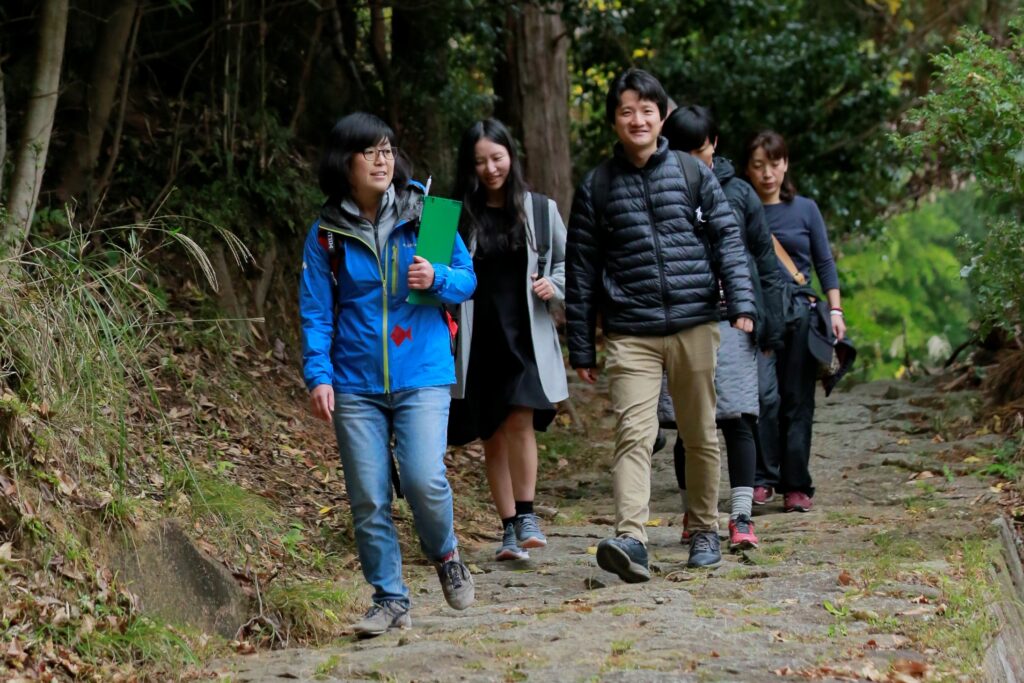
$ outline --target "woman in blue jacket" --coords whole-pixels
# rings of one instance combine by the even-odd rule
[[[440,307],[407,303],[410,290],[425,290],[444,303],[458,304],[471,296],[477,283],[465,244],[457,237],[450,265],[428,262],[415,254],[423,191],[412,183],[392,144],[394,133],[388,125],[374,115],[355,113],[340,119],[331,132],[319,169],[320,186],[327,199],[305,242],[300,289],[304,374],[315,416],[334,423],[364,577],[374,588],[373,605],[353,628],[360,637],[378,636],[390,629],[411,627],[409,591],[402,578],[400,545],[391,515],[392,493],[390,440],[394,437],[394,455],[424,553],[435,564],[446,600],[454,609],[466,609],[474,598],[473,579],[459,556],[453,525],[452,495],[443,461],[451,385],[455,381],[450,332]]]

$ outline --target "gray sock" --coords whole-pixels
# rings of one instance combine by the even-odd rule
[[[687,504],[687,493],[686,489],[680,489],[680,493],[682,506],[682,513],[686,513],[688,509]]]
[[[731,510],[730,519],[734,519],[740,516],[750,517],[752,510],[753,487],[735,487],[731,489]]]

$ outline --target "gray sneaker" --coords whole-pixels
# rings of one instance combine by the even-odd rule
[[[392,629],[406,629],[411,628],[412,624],[408,608],[395,601],[388,601],[381,603],[375,603],[365,614],[361,620],[353,625],[353,630],[358,638],[372,638],[383,634]]]
[[[510,523],[505,526],[501,545],[496,552],[496,561],[515,560],[524,560],[529,559],[529,553],[517,544],[515,527],[513,523]]]
[[[687,566],[691,568],[714,568],[720,566],[722,559],[720,549],[720,541],[716,531],[697,531],[692,534],[688,561]]]
[[[461,561],[458,549],[455,549],[439,562],[435,563],[436,570],[441,584],[444,596],[450,607],[457,610],[463,610],[469,607],[475,600],[475,589],[472,576],[465,564]]]
[[[515,528],[516,536],[521,547],[528,549],[545,547],[547,542],[545,535],[541,532],[536,515],[529,513],[515,517]]]

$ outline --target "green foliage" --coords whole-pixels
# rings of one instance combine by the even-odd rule
[[[153,338],[153,328],[167,313],[159,298],[150,293],[152,255],[173,245],[181,246],[210,277],[214,273],[204,253],[178,223],[162,220],[86,232],[74,227],[74,220],[66,220],[67,236],[29,249],[17,261],[0,259],[0,289],[6,293],[0,300],[0,395],[6,395],[0,415],[14,405],[26,406],[20,421],[35,438],[35,462],[44,463],[51,456],[63,471],[79,471],[84,467],[101,476],[97,486],[109,477],[124,479],[126,454],[125,423],[135,394],[146,381],[139,359]]]
[[[652,70],[677,102],[711,105],[721,127],[720,150],[739,161],[746,138],[757,129],[771,127],[782,133],[790,144],[792,175],[800,190],[820,203],[835,233],[875,229],[895,194],[899,160],[882,129],[896,115],[902,100],[899,54],[870,42],[860,26],[821,17],[814,4],[796,0],[755,3],[743,0],[709,3],[678,3],[665,0],[649,0],[630,4],[601,3],[579,18],[588,31],[575,45],[575,104],[581,111],[573,133],[583,152],[576,157],[579,172],[593,165],[608,150],[612,137],[604,118],[604,98],[611,76],[630,64]]]
[[[972,313],[970,294],[960,275],[961,263],[957,256],[957,241],[977,223],[979,209],[972,192],[964,191],[945,195],[886,221],[879,237],[870,241],[854,241],[844,245],[842,257],[838,261],[844,296],[843,303],[859,350],[858,371],[866,378],[891,377],[905,372],[908,358],[911,364],[935,364],[943,362],[955,347],[969,335],[968,325]]]
[[[983,329],[998,327],[1014,332],[1024,318],[1024,213],[1024,15],[1012,20],[1006,45],[1000,46],[980,31],[964,30],[953,50],[936,57],[937,87],[909,117],[912,132],[895,139],[901,148],[966,177],[972,177],[991,204],[984,237],[965,240],[972,259],[963,272],[976,295]]]
[[[319,642],[337,635],[344,627],[346,619],[350,617],[357,604],[357,595],[350,589],[330,581],[293,581],[291,582],[275,582],[269,585],[263,598],[268,609],[281,614],[291,626],[293,635]]]

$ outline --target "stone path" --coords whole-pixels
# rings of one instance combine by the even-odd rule
[[[524,563],[493,563],[491,546],[467,550],[475,567],[478,603],[463,613],[446,609],[430,568],[411,567],[415,596],[414,629],[363,642],[343,641],[324,648],[266,652],[221,663],[223,677],[250,683],[287,680],[484,681],[594,681],[981,680],[983,654],[999,624],[984,605],[1000,600],[991,569],[1001,567],[992,521],[996,515],[989,483],[968,472],[998,440],[980,435],[957,443],[939,440],[978,399],[968,392],[942,396],[925,387],[887,381],[863,385],[819,401],[812,465],[818,487],[813,513],[783,515],[779,500],[755,511],[761,549],[727,557],[719,569],[699,574],[685,570],[686,550],[679,542],[678,503],[669,447],[655,458],[650,549],[655,576],[648,584],[628,585],[597,568],[593,555],[595,543],[610,534],[610,482],[603,472],[545,484],[538,498],[559,508],[562,513],[546,526],[551,544]],[[607,453],[594,458],[605,469]]]

